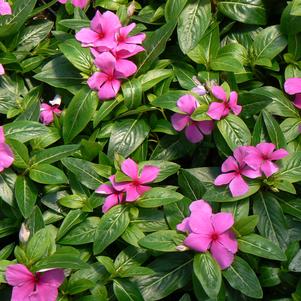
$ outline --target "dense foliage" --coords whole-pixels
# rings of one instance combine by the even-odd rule
[[[257,299],[278,301],[301,300],[301,185],[301,134],[301,0],[155,0],[151,1],[105,0],[0,0],[0,252],[0,299],[16,301],[44,301],[161,300],[236,301]]]

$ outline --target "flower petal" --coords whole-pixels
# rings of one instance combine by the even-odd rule
[[[0,6],[0,15],[10,15],[12,14],[12,10],[9,3],[7,2],[1,1]]]
[[[270,160],[279,160],[285,157],[289,154],[285,149],[281,148],[282,149],[279,149],[273,152],[270,156]]]
[[[237,162],[234,157],[230,156],[223,162],[223,163],[221,167],[222,172],[226,172],[238,170],[238,166]]]
[[[212,212],[212,208],[211,207],[208,203],[201,199],[202,200],[197,200],[191,203],[189,207],[189,210],[193,213],[198,213],[206,215],[211,216]]]
[[[211,93],[212,93],[214,97],[220,100],[225,101],[227,100],[227,95],[224,89],[220,86],[216,86],[218,85],[211,87]]]
[[[107,81],[108,77],[105,73],[101,72],[95,72],[87,81],[87,83],[90,88],[91,89],[95,90],[99,90],[102,85]]]
[[[54,118],[53,113],[52,111],[42,111],[40,114],[40,121],[45,125],[47,125],[53,122]]]
[[[287,94],[293,95],[299,93],[301,93],[301,78],[290,78],[286,80],[284,84],[284,89]]]
[[[256,147],[261,153],[263,155],[266,157],[269,157],[271,155],[275,148],[275,145],[272,143],[263,142],[258,144],[257,143]]]
[[[259,168],[255,170],[251,168],[250,168],[247,166],[246,166],[241,170],[241,174],[249,178],[254,179],[262,176],[261,172]]]
[[[237,176],[232,179],[231,183],[230,181],[229,188],[233,197],[235,197],[243,195],[248,192],[249,188],[249,186],[248,185],[240,175]]]
[[[192,143],[197,143],[203,140],[204,137],[202,133],[196,124],[193,124],[186,127],[185,131],[185,135],[188,140]]]
[[[160,168],[156,167],[157,166],[145,165],[142,169],[139,181],[142,184],[149,183],[155,180],[157,177],[160,171]]]
[[[113,76],[115,68],[116,62],[116,58],[109,52],[104,52],[97,56],[95,60],[95,64],[100,68],[102,72],[106,73],[108,75]]]
[[[177,230],[182,232],[186,232],[190,230],[188,220],[189,222],[189,217],[185,217],[187,218],[184,218],[182,222],[176,226],[176,228]]]
[[[213,241],[215,242],[212,242],[210,250],[214,259],[216,260],[219,265],[220,265],[221,269],[225,269],[229,267],[232,263],[234,259],[234,254],[226,249],[225,247],[218,242],[217,241]]]
[[[132,185],[128,185],[127,187],[126,194],[126,202],[132,202],[138,199],[140,196],[139,192],[137,190],[136,186]]]
[[[11,301],[31,301],[31,299],[29,299],[29,295],[34,291],[34,282],[30,282],[19,286],[15,286],[12,291]]]
[[[270,177],[271,175],[275,173],[279,170],[278,166],[274,163],[268,160],[266,160],[266,162],[265,160],[261,166],[261,169],[263,173],[264,173],[266,177]]]
[[[137,66],[132,62],[128,60],[124,59],[117,59],[116,64],[116,71],[117,71],[122,74],[125,78],[129,77],[135,73],[136,73],[137,69]]]
[[[224,233],[219,235],[218,242],[222,245],[229,251],[232,253],[236,253],[238,250],[238,244],[234,233],[230,230],[228,230],[228,231]]]
[[[171,120],[173,128],[177,131],[182,131],[189,122],[190,121],[190,117],[186,115],[176,113],[171,116]]]
[[[224,103],[212,102],[209,106],[207,113],[207,115],[213,119],[214,120],[219,120],[226,115],[228,115],[224,113],[227,112],[226,108]]]
[[[296,95],[294,101],[294,105],[299,109],[301,109],[301,93],[300,93]]]
[[[186,113],[190,115],[192,114],[199,105],[199,104],[195,97],[191,95],[185,95],[181,97],[180,97],[177,102],[177,106],[181,111]]]
[[[228,173],[222,174],[218,176],[217,177],[214,182],[214,185],[219,186],[226,185],[228,184],[235,178],[236,174],[237,173],[232,172]]]
[[[84,9],[86,6],[89,0],[72,0],[72,4],[76,7],[78,7],[82,9]]]
[[[212,120],[204,120],[206,121],[201,121],[197,122],[197,125],[201,132],[205,135],[210,135],[212,133],[214,126],[214,121]]]
[[[0,166],[7,168],[11,166],[14,160],[14,155],[11,149],[8,145],[4,143],[0,143]]]
[[[2,64],[0,64],[0,76],[4,75],[5,74],[5,70]]]
[[[203,252],[207,251],[211,242],[212,241],[210,237],[206,235],[203,235],[192,233],[185,238],[184,243],[186,246],[194,250],[199,252]]]
[[[103,184],[99,186],[95,191],[96,193],[103,194],[110,194],[114,193],[114,190],[112,186],[107,184]]]
[[[211,218],[213,227],[216,233],[221,234],[228,230],[233,226],[234,222],[233,214],[224,212],[219,212],[221,213],[213,214]]]
[[[4,130],[3,126],[0,126],[0,143],[5,143],[5,137]]]
[[[121,168],[122,172],[128,176],[132,179],[134,180],[138,180],[139,175],[138,174],[138,164],[133,160],[129,158],[128,158],[121,164]]]
[[[102,212],[105,213],[112,207],[118,205],[119,201],[117,194],[112,194],[107,197],[106,198],[103,205],[102,206]]]
[[[142,196],[143,194],[151,189],[151,187],[144,185],[140,185],[136,187],[137,193],[138,191],[139,196]]]
[[[20,286],[25,283],[31,283],[31,281],[34,285],[34,278],[33,274],[29,271],[25,265],[21,264],[14,264],[8,266],[5,273],[5,277],[8,284],[12,286]]]
[[[189,222],[189,226],[192,232],[199,234],[206,235],[211,235],[214,230],[211,221],[211,215],[208,215],[206,212],[202,213],[199,211],[195,212],[192,212],[190,216]]]
[[[96,42],[99,37],[98,33],[94,31],[89,28],[82,28],[75,36],[77,40],[85,44],[90,44]]]
[[[98,95],[101,100],[111,99],[115,97],[117,94],[119,90],[121,84],[120,81],[116,80],[112,80],[114,81],[108,81],[103,84],[98,91]]]
[[[29,301],[56,301],[58,296],[58,288],[46,284],[42,284],[38,283],[36,286],[36,290],[32,295],[31,293]]]
[[[64,275],[64,270],[62,269],[54,269],[45,272],[41,274],[39,283],[41,284],[45,284],[58,288],[64,281],[65,276]]]

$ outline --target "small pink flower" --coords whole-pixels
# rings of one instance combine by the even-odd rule
[[[14,155],[9,145],[5,143],[5,139],[4,130],[2,126],[0,126],[0,172],[1,172],[6,168],[10,167],[12,164],[14,160]]]
[[[229,99],[227,99],[227,95],[223,88],[220,86],[213,86],[211,90],[211,92],[215,98],[216,98],[222,101],[223,102],[212,102],[209,106],[209,108],[207,114],[209,116],[213,119],[215,120],[219,120],[224,117],[225,117],[232,111],[235,115],[239,115],[242,109],[241,105],[237,105],[238,94],[234,91],[231,92],[230,95]]]
[[[4,75],[5,74],[5,70],[2,64],[0,64],[0,76]]]
[[[107,11],[102,14],[98,11],[97,11],[94,17],[91,21],[91,28],[84,28],[79,31],[76,35],[76,39],[81,42],[83,47],[94,47],[99,49],[102,51],[107,51],[117,46],[117,41],[116,43],[115,35],[117,31],[121,26],[120,20],[119,20],[118,16],[111,12]]]
[[[290,78],[286,80],[284,84],[284,89],[287,94],[291,95],[295,95],[294,104],[298,109],[301,109],[301,78]]]
[[[139,172],[138,165],[133,160],[129,158],[124,161],[121,166],[121,171],[133,180],[129,182],[112,183],[115,190],[122,191],[126,192],[126,202],[132,202],[138,199],[143,194],[151,189],[151,187],[144,185],[153,181],[157,178],[160,170],[157,166],[145,165],[142,169],[140,176],[139,177]]]
[[[76,7],[80,7],[78,8],[84,9],[87,5],[89,1],[90,0],[72,0],[71,3]],[[67,0],[59,0],[57,1],[63,4],[65,4],[69,1]]]
[[[229,188],[233,197],[241,196],[248,192],[249,188],[248,184],[245,181],[242,176],[245,176],[253,179],[261,176],[261,172],[256,168],[252,169],[246,164],[245,159],[248,153],[249,147],[245,146],[241,146],[236,148],[233,153],[233,157],[231,156],[227,158],[224,162],[221,167],[223,174],[220,175],[215,179],[214,184],[217,186],[225,185],[229,184]]]
[[[121,79],[127,76],[123,73],[124,69],[118,71],[116,64],[116,58],[109,52],[104,52],[97,56],[95,60],[96,66],[100,68],[102,72],[95,72],[88,80],[88,84],[90,88],[98,91],[99,98],[103,100],[108,99],[114,98],[117,94],[120,88],[121,84],[120,78]]]
[[[232,263],[234,259],[234,255],[238,250],[238,245],[234,233],[230,230],[234,223],[234,219],[232,213],[221,213],[213,214],[212,211],[211,206],[203,200],[198,200],[191,203],[190,207],[191,215],[183,220],[182,223],[177,225],[177,231],[188,232],[188,237],[183,241],[186,246],[198,252],[205,252],[209,250],[214,258],[222,269],[228,268]]]
[[[125,194],[123,191],[119,191],[115,189],[114,190],[115,180],[115,175],[111,175],[109,179],[111,183],[111,185],[107,184],[103,184],[101,185],[96,189],[96,193],[108,195],[108,197],[106,197],[105,201],[102,207],[102,212],[104,213],[106,212],[112,207],[122,203],[125,201]]]
[[[40,107],[40,119],[43,124],[47,125],[53,122],[54,118],[54,114],[55,115],[59,116],[61,113],[62,112],[59,108],[59,107],[61,103],[61,98],[58,96],[57,96],[51,101],[49,101],[50,105],[46,104],[47,103],[42,103]]]
[[[3,0],[0,0],[0,15],[10,15],[12,14],[12,10],[10,6],[10,4]]]
[[[64,271],[61,269],[55,269],[47,271],[43,273],[38,272],[34,274],[29,271],[25,265],[21,264],[14,264],[7,267],[5,275],[7,281],[13,288],[12,294],[11,301],[30,301],[39,300],[56,301],[58,296],[58,289],[64,280]]]
[[[264,143],[257,144],[256,147],[248,147],[248,153],[244,159],[245,163],[251,167],[251,168],[260,170],[264,173],[266,177],[270,177],[271,175],[275,173],[279,170],[278,166],[271,161],[279,160],[283,158],[288,155],[288,152],[284,149],[275,150],[275,145],[272,143],[262,142]]]
[[[185,95],[181,97],[177,102],[177,106],[184,114],[177,113],[173,114],[171,118],[172,125],[176,131],[182,131],[185,127],[185,135],[188,140],[192,143],[197,143],[203,140],[204,135],[210,135],[213,129],[214,125],[213,120],[197,121],[192,121],[191,116],[196,109],[199,105],[198,101],[191,95]]]

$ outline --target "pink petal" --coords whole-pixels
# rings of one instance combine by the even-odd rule
[[[101,24],[102,30],[105,34],[111,34],[112,32],[113,36],[114,36],[117,30],[122,26],[118,16],[110,11],[105,11],[99,20],[100,24]],[[92,26],[92,21],[91,24]]]
[[[125,37],[126,39],[128,35],[136,26],[136,24],[134,23],[132,23],[128,25],[123,27],[119,28],[119,36],[123,38],[124,39]]]
[[[197,213],[206,215],[211,216],[212,212],[212,208],[211,207],[208,203],[203,200],[196,200],[190,204],[189,209],[192,213]]]
[[[214,259],[215,259],[222,269],[228,268],[232,263],[234,259],[234,254],[226,249],[226,248],[217,241],[213,241],[210,250]]]
[[[211,235],[214,230],[211,221],[211,216],[204,212],[205,213],[200,213],[200,211],[196,211],[198,212],[192,212],[190,216],[189,222],[189,226],[192,232],[199,234],[206,235]]]
[[[114,194],[110,195],[106,198],[102,207],[102,212],[105,213],[112,207],[118,205],[119,201],[117,194]]]
[[[211,90],[211,92],[215,98],[220,99],[218,100],[226,101],[227,99],[227,95],[223,88],[220,86],[213,86]]]
[[[246,166],[241,170],[241,174],[249,178],[254,179],[260,177],[261,177],[261,172],[259,168],[255,170],[251,168],[250,168],[247,166]]]
[[[72,0],[72,4],[76,7],[78,7],[82,9],[84,9],[88,3],[89,0]]]
[[[235,172],[232,172],[228,173],[222,174],[217,177],[214,182],[214,185],[219,186],[228,184],[235,178],[236,174]]]
[[[285,149],[281,148],[281,149],[275,151],[271,154],[269,158],[271,159],[269,160],[279,160],[285,157],[289,154]]]
[[[240,114],[242,110],[242,106],[238,105],[234,105],[236,106],[232,106],[231,109],[234,114],[235,115],[239,115]]]
[[[108,77],[105,73],[101,72],[96,72],[88,79],[87,83],[90,88],[94,90],[98,90],[108,79]]]
[[[240,175],[234,177],[232,181],[230,183],[229,188],[231,192],[233,197],[235,197],[243,195],[248,192],[249,188],[249,186],[248,185]]]
[[[192,233],[185,238],[184,243],[186,246],[196,251],[200,252],[204,252],[208,249],[211,242],[212,241],[210,237],[206,235],[203,235]]]
[[[209,106],[209,108],[206,114],[214,120],[219,120],[229,111],[226,107],[224,103],[212,102]]]
[[[275,148],[275,145],[272,143],[263,142],[258,144],[257,143],[256,147],[259,151],[260,149],[261,154],[267,157],[269,157],[271,155]]]
[[[113,81],[108,81],[103,84],[98,91],[98,95],[101,100],[104,100],[114,98],[117,94],[120,88],[121,82],[118,80],[111,80]]]
[[[237,92],[233,91],[230,93],[229,104],[229,105],[232,111],[235,115],[239,115],[242,109],[242,106],[238,105],[237,104],[238,95]]]
[[[91,26],[92,30],[98,33],[102,33],[103,31],[101,23],[102,18],[102,14],[98,11],[96,11],[95,15],[92,19],[91,22]]]
[[[58,2],[60,2],[62,4],[68,3],[66,2],[69,0],[58,0]]]
[[[290,78],[286,80],[284,84],[284,89],[286,93],[291,95],[299,93],[301,93],[301,78]]]
[[[214,126],[214,122],[211,120],[204,120],[206,121],[201,121],[197,122],[197,125],[201,132],[205,135],[210,135],[212,133]]]
[[[143,194],[151,189],[151,187],[143,185],[138,185],[136,188],[137,191],[140,196],[144,195]]]
[[[146,36],[145,33],[141,33],[137,34],[138,35],[128,37],[126,41],[127,43],[138,44],[143,44],[141,43],[145,40]]]
[[[0,143],[0,166],[7,168],[11,166],[14,160],[14,155],[9,145],[2,143]]]
[[[236,160],[240,166],[242,166],[246,163],[244,161],[247,154],[248,154],[247,149],[248,151],[248,147],[242,146],[240,146],[234,149],[236,150],[233,151],[233,155]]]
[[[75,36],[77,40],[83,43],[88,44],[94,43],[94,42],[98,40],[99,36],[100,35],[96,32],[88,28],[82,28]]]
[[[259,169],[263,161],[262,155],[260,151],[256,148],[254,146],[251,150],[251,147],[250,150],[248,154],[244,159],[244,162],[250,167],[255,170]]]
[[[5,137],[4,130],[3,126],[0,126],[0,143],[5,143]]]
[[[145,49],[141,46],[134,44],[130,44],[120,43],[115,49],[116,56],[119,58],[128,58],[133,56],[140,52],[145,51]]]
[[[116,60],[114,56],[109,52],[104,52],[97,56],[95,60],[95,64],[101,69],[101,71],[109,75],[113,76],[115,68],[116,62]]]
[[[176,229],[179,231],[184,232],[188,232],[190,230],[188,220],[189,222],[189,217],[185,217],[187,218],[184,218],[182,222],[176,226]]]
[[[111,194],[115,192],[112,186],[107,184],[103,184],[99,186],[95,191],[96,193],[103,194]]]
[[[297,94],[295,97],[294,101],[294,105],[299,109],[301,109],[301,94]]]
[[[197,143],[203,140],[204,137],[197,125],[193,124],[186,127],[185,131],[185,135],[188,140],[192,143]]]
[[[235,157],[229,156],[223,163],[221,167],[222,172],[226,172],[238,170],[239,167],[238,166],[237,161],[233,158]]]
[[[228,230],[232,227],[234,223],[234,219],[232,214],[231,213],[219,212],[221,213],[213,214],[211,218],[211,219],[213,227],[216,233],[221,234]]]
[[[218,242],[222,245],[229,251],[232,253],[236,253],[238,250],[238,244],[236,238],[234,234],[230,229],[229,231],[228,231],[224,233],[219,235]]]
[[[181,111],[190,115],[192,114],[199,105],[198,100],[197,102],[196,98],[191,95],[185,95],[181,97],[180,97],[177,102],[177,106]]]
[[[122,172],[128,176],[133,180],[138,180],[139,175],[138,174],[138,164],[133,160],[129,158],[128,158],[121,164],[121,168]]]
[[[11,301],[30,301],[33,299],[29,299],[29,296],[33,293],[35,284],[33,283],[35,282],[29,282],[27,283],[19,286],[15,286],[12,291]]]
[[[12,13],[12,11],[9,3],[7,2],[1,1],[0,4],[0,15],[11,15]]]
[[[135,73],[136,73],[137,69],[137,66],[132,62],[128,60],[122,59],[118,59],[116,62],[116,71],[117,71],[122,74],[125,78],[129,77]]]
[[[53,122],[54,118],[53,113],[52,111],[42,111],[40,114],[40,120],[43,124],[47,125]]]
[[[38,283],[36,287],[36,291],[34,293],[30,295],[30,299],[27,301],[56,301],[58,296],[58,288],[45,284],[40,284]]]
[[[46,284],[50,286],[58,288],[64,281],[65,276],[64,275],[64,270],[62,269],[54,269],[45,272],[40,275],[39,284]]]
[[[138,199],[140,196],[139,192],[137,190],[136,186],[132,185],[128,185],[130,186],[127,186],[126,195],[126,202],[132,202]]]
[[[263,173],[264,173],[266,177],[270,177],[272,174],[276,173],[279,169],[276,164],[268,160],[267,160],[261,165],[261,169]]]
[[[156,167],[157,166],[145,165],[142,170],[141,173],[139,181],[142,184],[149,183],[155,180],[157,177],[160,171],[160,168]]]
[[[177,113],[176,113],[171,116],[171,120],[173,128],[177,131],[182,131],[186,126],[189,122],[190,121],[190,117],[189,116]]]
[[[34,284],[34,278],[33,274],[29,271],[25,265],[21,264],[15,264],[8,266],[5,273],[5,277],[8,284],[12,286],[20,286],[26,283],[28,286],[30,283]]]
[[[4,75],[5,74],[5,70],[2,64],[0,64],[0,76]]]

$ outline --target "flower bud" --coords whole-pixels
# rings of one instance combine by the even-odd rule
[[[128,7],[127,12],[127,16],[130,17],[134,15],[136,7],[135,5],[135,1],[132,1],[130,5]]]
[[[26,243],[28,240],[30,236],[30,232],[26,224],[24,223],[22,223],[19,233],[19,241],[22,243]]]
[[[189,248],[187,246],[183,245],[178,245],[177,247],[176,245],[176,250],[181,251],[179,252],[183,252],[189,250]]]

